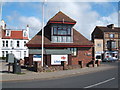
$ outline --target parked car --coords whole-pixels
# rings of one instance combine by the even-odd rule
[[[117,61],[118,59],[114,57],[109,57],[102,60],[103,62],[106,61],[104,62],[108,61],[107,62]]]

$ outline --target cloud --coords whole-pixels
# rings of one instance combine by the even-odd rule
[[[39,19],[35,17],[28,17],[22,16],[20,17],[19,18],[19,22],[22,23],[20,24],[24,26],[28,24],[30,28],[30,37],[33,37],[39,30],[40,32],[41,27],[41,23]]]
[[[94,30],[95,26],[99,26],[100,25],[105,26],[111,23],[115,24],[116,27],[118,24],[118,19],[117,12],[114,12],[107,16],[101,16],[98,12],[100,11],[96,11],[92,9],[91,3],[87,2],[67,2],[63,3],[47,2],[45,5],[45,21],[47,24],[47,21],[51,18],[60,10],[64,12],[65,14],[69,16],[73,19],[77,21],[76,25],[73,27],[81,33],[86,37],[87,37],[89,40],[91,36],[90,35],[93,30]],[[33,18],[33,16],[29,17],[17,15],[14,11],[14,15],[7,16],[9,23],[12,20],[17,20],[16,23],[18,23],[20,28],[22,27],[23,29],[28,23],[30,27],[30,37],[33,37],[39,30],[40,32],[41,27],[41,23],[40,19],[34,16]],[[41,9],[41,4],[37,4],[36,7],[34,7],[37,10]],[[102,3],[95,2],[98,4],[100,4]],[[102,5],[103,4],[104,4],[103,2]],[[35,4],[33,5],[35,6]],[[42,12],[41,13],[42,15]]]
[[[32,16],[30,17],[22,16],[18,15],[17,17],[14,13],[13,17],[11,14],[11,16],[7,16],[7,18],[8,22],[7,20],[8,24],[10,22],[14,24],[14,26],[7,24],[7,28],[18,29],[26,29],[26,26],[29,25],[30,29],[30,37],[33,37],[39,30],[40,32],[41,27],[41,23],[39,19],[40,18],[37,18]],[[15,23],[16,23],[16,24],[15,25]]]
[[[98,13],[99,11],[98,12],[93,10],[91,4],[88,2],[84,2],[86,3],[82,2],[77,3],[75,2],[70,2],[66,3],[59,3],[57,4],[53,3],[49,3],[48,2],[47,7],[49,7],[52,9],[47,8],[49,9],[46,8],[46,14],[44,15],[47,15],[47,20],[45,21],[49,20],[49,18],[53,17],[59,10],[63,11],[63,12],[72,18],[77,21],[76,25],[73,27],[81,33],[86,37],[89,39],[92,37],[90,35],[93,30],[94,30],[95,26],[99,26],[100,25],[105,26],[111,23],[115,24],[116,27],[119,24],[117,23],[118,19],[117,12],[113,12],[113,13],[105,17],[106,16],[102,16]],[[107,3],[104,4],[106,5],[111,6]],[[101,3],[103,4],[105,3]]]

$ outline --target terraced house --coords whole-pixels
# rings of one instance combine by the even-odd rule
[[[93,43],[87,39],[81,34],[76,30],[72,27],[76,24],[76,21],[72,19],[68,16],[63,13],[64,12],[59,11],[56,15],[49,20],[44,28],[44,65],[50,66],[61,65],[61,61],[66,61],[68,65],[78,65],[78,61],[83,61],[84,65],[88,64],[92,59],[92,51]],[[32,65],[33,63],[33,61],[41,61],[41,54],[42,36],[42,31],[40,31],[26,44],[29,49],[29,65]]]
[[[22,59],[23,61],[24,57],[28,57],[28,49],[25,45],[29,40],[29,26],[26,27],[26,29],[17,29],[19,30],[11,29],[7,29],[6,26],[6,22],[5,24],[4,20],[2,20],[2,25],[0,27],[0,58],[5,58],[8,53],[13,53],[14,55],[17,59]]]
[[[103,26],[96,26],[96,27],[93,32],[92,35],[92,40],[95,46],[93,50],[93,52],[95,59],[100,58],[103,60],[108,58],[111,59],[118,60],[118,59],[120,55],[120,27],[114,27],[114,24],[109,24],[111,25]]]

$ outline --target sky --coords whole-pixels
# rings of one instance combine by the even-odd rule
[[[74,27],[74,28],[90,40],[91,38],[91,34],[96,26],[106,26],[109,24],[114,24],[117,28],[118,24],[118,2],[109,2],[109,0],[105,0],[105,2],[95,2],[94,0],[91,2],[73,2],[70,0],[67,2],[45,2],[44,6],[44,10],[45,24],[46,26],[47,21],[54,16],[57,12],[61,11],[77,22]],[[30,29],[30,38],[34,37],[36,33],[40,31],[42,27],[42,8],[43,2],[16,2],[12,1],[14,2],[3,2],[2,17],[2,18],[6,23],[7,24],[7,28],[12,29],[26,29],[27,24],[29,25]]]

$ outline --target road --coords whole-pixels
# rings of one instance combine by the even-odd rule
[[[105,64],[110,64],[111,66],[115,66],[114,68],[107,70],[105,70],[97,72],[90,73],[82,75],[78,75],[67,77],[60,78],[56,79],[42,80],[22,81],[6,82],[4,82],[2,86],[4,87],[2,88],[118,88],[118,63],[116,62],[108,63],[108,62]]]

